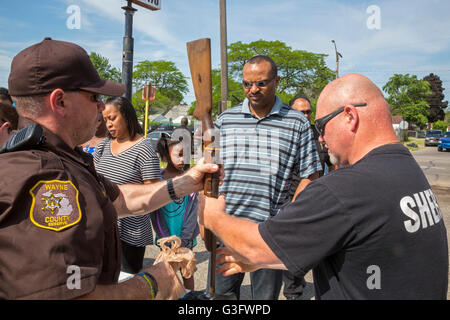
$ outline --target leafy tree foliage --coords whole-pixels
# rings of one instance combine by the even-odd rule
[[[176,66],[174,62],[162,60],[153,61],[145,60],[135,65],[133,75],[133,79],[134,85],[137,89],[136,93],[133,95],[132,102],[138,113],[138,116],[143,119],[143,115],[145,112],[145,102],[141,98],[143,85],[150,84],[156,86],[156,99],[149,102],[149,108],[152,113],[159,113],[167,111],[174,106],[180,104],[184,98],[183,94],[188,93],[188,85],[187,78],[183,74]]]
[[[230,72],[235,80],[241,82],[242,80],[242,70],[245,62],[255,55],[266,55],[272,58],[277,66],[278,70],[278,74],[281,78],[277,93],[283,101],[287,103],[295,94],[303,94],[310,98],[311,101],[315,101],[326,84],[335,78],[335,73],[327,67],[324,60],[327,55],[323,54],[313,53],[302,50],[294,50],[281,41],[272,41],[258,40],[247,44],[240,42],[236,42],[229,45],[228,57],[230,66]]]
[[[430,84],[427,81],[419,80],[416,75],[402,74],[394,74],[383,87],[383,89],[389,96],[387,99],[393,115],[401,115],[406,121],[414,123],[420,127],[424,127],[428,121],[427,117],[429,108],[429,105],[427,99],[431,94]]]
[[[426,81],[430,84],[430,88],[432,93],[427,99],[427,101],[430,106],[428,117],[428,122],[435,122],[439,120],[445,120],[445,110],[448,105],[448,101],[443,101],[444,96],[443,91],[445,90],[442,86],[442,82],[439,76],[431,73],[422,79]]]
[[[447,130],[448,125],[449,127],[449,123],[445,121],[441,120],[439,120],[433,123],[433,129],[437,130],[441,130],[445,133]]]
[[[91,52],[89,56],[101,79],[114,81],[119,82],[121,82],[122,78],[122,76],[121,71],[117,68],[111,66],[108,59],[95,52]]]

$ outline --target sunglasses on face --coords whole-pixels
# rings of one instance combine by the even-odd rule
[[[346,106],[344,106],[329,114],[319,119],[316,119],[314,125],[316,129],[320,136],[323,136],[326,123],[344,111],[345,107]],[[360,103],[356,104],[351,104],[355,107],[363,107],[367,105],[367,103]]]
[[[250,82],[243,80],[242,82],[244,87],[246,88],[250,88],[254,85],[256,85],[258,88],[267,86],[267,84],[271,82],[271,81],[275,79],[275,76],[272,77],[272,78],[265,80],[260,81]]]
[[[302,112],[306,115],[312,114],[312,110],[310,109],[308,110],[304,110],[300,111]]]
[[[97,94],[92,93],[90,97],[90,99],[92,102],[96,102],[96,103],[104,101],[103,100],[103,95]]]
[[[79,90],[90,94],[89,98],[91,101],[96,103],[104,101],[103,100],[103,95],[83,90]]]

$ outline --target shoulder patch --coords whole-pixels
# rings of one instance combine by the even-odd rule
[[[79,192],[71,181],[51,180],[41,180],[32,187],[29,192],[32,197],[32,204],[30,210],[30,218],[33,224],[41,228],[48,229],[56,231],[60,231],[72,226],[80,222],[82,215],[79,203]]]

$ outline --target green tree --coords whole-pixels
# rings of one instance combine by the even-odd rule
[[[218,115],[219,105],[221,101],[221,69],[212,69],[212,83],[213,115]],[[241,83],[234,80],[228,75],[228,101],[230,101],[232,106],[240,104],[245,98],[245,95]]]
[[[259,40],[247,44],[240,42],[236,42],[229,45],[228,56],[231,73],[235,80],[242,82],[242,70],[245,62],[255,55],[266,55],[272,58],[277,66],[278,70],[278,74],[281,78],[277,91],[277,95],[286,103],[296,94],[303,94],[310,98],[311,101],[315,101],[326,84],[335,78],[335,73],[325,65],[325,60],[326,54],[314,53],[302,50],[294,50],[281,41],[271,41]]]
[[[155,100],[150,101],[149,105],[150,113],[156,113],[168,111],[172,107],[181,103],[184,97],[183,94],[188,93],[188,84],[187,79],[183,74],[176,66],[174,62],[162,60],[152,61],[144,60],[135,65],[133,75],[133,83],[137,90],[132,98],[133,104],[137,111],[139,117],[143,120],[145,109],[145,102],[141,98],[143,85],[150,84],[156,86],[156,96]]]
[[[212,91],[212,116],[214,120],[217,117],[219,109],[219,105],[221,101],[221,69],[213,69],[211,73]],[[242,86],[242,84],[232,79],[230,75],[228,77],[228,101],[230,101],[232,106],[238,105],[245,99],[245,95]],[[191,108],[187,111],[189,115],[192,115],[194,110],[196,106],[196,100],[191,104]]]
[[[386,99],[390,106],[393,115],[401,115],[407,122],[414,123],[420,127],[423,128],[428,121],[427,117],[429,106],[427,99],[431,94],[430,84],[427,81],[419,80],[416,75],[402,74],[394,74],[383,87],[383,90],[390,96]]]
[[[443,130],[441,131],[446,132],[449,125],[449,123],[445,121],[441,120],[439,120],[433,123],[433,129],[438,130]]]
[[[117,68],[111,66],[108,59],[95,52],[91,52],[89,56],[101,79],[114,81],[118,82],[122,82],[122,78],[121,71]]]
[[[284,103],[288,103],[291,98],[297,94],[302,94],[310,98],[313,104],[313,110],[315,110],[315,103],[320,93],[326,85],[335,78],[335,73],[327,67],[324,60],[327,55],[313,53],[301,50],[294,50],[281,41],[270,41],[260,40],[246,44],[239,41],[228,45],[228,62],[229,66],[228,85],[229,90],[228,95],[232,106],[239,104],[244,100],[245,96],[242,84],[242,70],[245,62],[255,55],[266,55],[271,57],[277,66],[279,75],[281,79],[276,93]],[[220,69],[212,69],[212,113],[214,118],[217,115],[219,102],[221,101],[221,94]],[[194,100],[188,114],[192,114],[197,103]]]

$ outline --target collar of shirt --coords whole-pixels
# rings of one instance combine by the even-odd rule
[[[265,117],[261,118],[262,119],[269,117],[276,114],[279,114],[284,105],[284,104],[278,96],[275,96],[275,102],[271,110]],[[249,106],[249,101],[246,97],[242,104],[242,107],[241,112],[245,114],[248,114],[254,117],[255,117],[251,112]]]
[[[64,156],[89,168],[93,166],[92,155],[89,154],[83,151],[81,147],[77,147],[73,149],[68,145],[59,137],[43,126],[43,134],[46,139],[45,147],[60,155]]]

